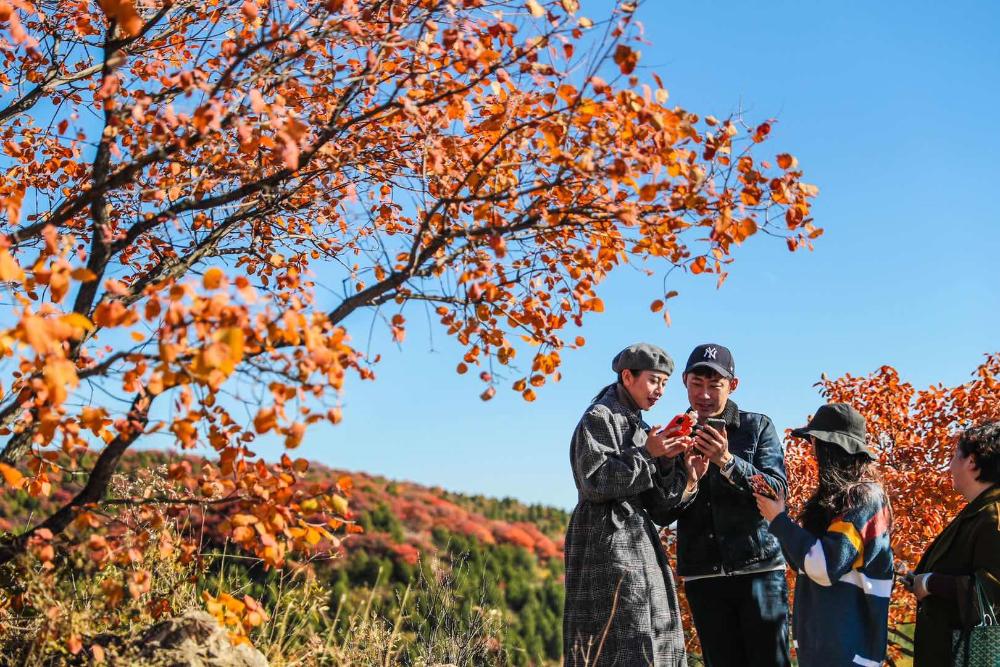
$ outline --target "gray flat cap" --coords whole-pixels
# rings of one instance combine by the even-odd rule
[[[670,355],[659,347],[646,343],[638,343],[629,346],[616,355],[612,362],[612,370],[618,374],[627,369],[640,371],[645,370],[660,372],[670,375],[674,369],[674,362]]]

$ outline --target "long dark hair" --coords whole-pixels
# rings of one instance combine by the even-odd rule
[[[881,494],[889,502],[882,487],[882,478],[874,461],[864,453],[851,454],[840,447],[817,439],[815,443],[819,474],[818,488],[808,500],[799,518],[800,524],[812,535],[819,537],[825,533],[833,519],[849,509],[872,499],[874,494]]]

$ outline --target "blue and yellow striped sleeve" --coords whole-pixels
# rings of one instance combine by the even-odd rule
[[[866,554],[871,557],[887,553],[889,540],[890,510],[884,495],[878,492],[832,521],[824,534],[818,538],[796,524],[785,514],[780,515],[771,523],[770,532],[778,538],[786,554],[794,566],[816,583],[827,587],[855,571],[860,571],[866,567]]]

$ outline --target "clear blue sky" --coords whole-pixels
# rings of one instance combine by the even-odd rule
[[[314,429],[296,454],[336,466],[458,490],[572,508],[577,498],[568,463],[568,440],[594,392],[612,379],[609,359],[626,344],[646,340],[666,348],[680,364],[697,342],[717,341],[732,348],[742,383],[734,398],[744,409],[769,413],[780,430],[801,424],[821,401],[813,385],[821,374],[865,374],[887,363],[918,386],[964,382],[986,352],[1000,349],[998,254],[1000,232],[993,195],[999,179],[1000,128],[994,116],[1000,108],[1000,6],[994,3],[868,2],[722,2],[704,3],[651,1],[639,12],[653,45],[642,48],[642,62],[661,75],[674,103],[703,115],[728,116],[742,101],[750,119],[777,118],[767,153],[792,152],[820,194],[814,209],[817,224],[827,229],[813,253],[789,253],[782,241],[756,236],[738,252],[727,283],[717,292],[712,277],[672,276],[672,328],[647,308],[660,293],[661,278],[646,278],[626,267],[601,289],[607,312],[585,319],[586,348],[565,354],[563,382],[545,387],[531,405],[509,390],[482,404],[477,373],[457,376],[458,348],[437,329],[430,334],[418,309],[409,310],[407,343],[399,351],[377,325],[371,352],[383,354],[375,382],[348,382],[342,424]],[[646,420],[660,424],[687,406],[679,373],[672,378],[665,397]],[[356,337],[366,338],[370,313],[348,321]],[[582,14],[597,18],[609,4],[584,0]],[[261,441],[256,451],[274,458],[281,448]]]

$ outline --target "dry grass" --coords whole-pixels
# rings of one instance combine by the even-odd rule
[[[114,665],[116,655],[128,653],[124,643],[158,621],[194,610],[205,610],[204,593],[215,596],[224,591],[238,599],[261,585],[247,576],[247,568],[256,564],[253,558],[227,552],[186,562],[158,548],[160,535],[181,527],[164,526],[148,540],[138,563],[91,563],[78,551],[61,552],[55,568],[45,568],[26,558],[8,566],[0,594],[0,665],[86,665],[101,652]],[[345,613],[345,599],[331,601],[331,592],[315,580],[310,567],[290,567],[272,577],[273,603],[264,606],[268,620],[246,632],[246,637],[276,667],[299,667],[355,665],[367,667],[450,665],[465,667],[507,664],[503,642],[503,615],[481,601],[470,610],[456,600],[457,583],[466,573],[461,562],[449,565],[435,559],[397,600],[398,609],[390,619],[380,615],[376,602],[381,587],[372,587],[355,613]],[[111,604],[105,586],[125,581],[140,567],[152,573],[149,591],[135,597],[126,589],[118,604]],[[411,612],[417,608],[425,622],[411,628]]]

